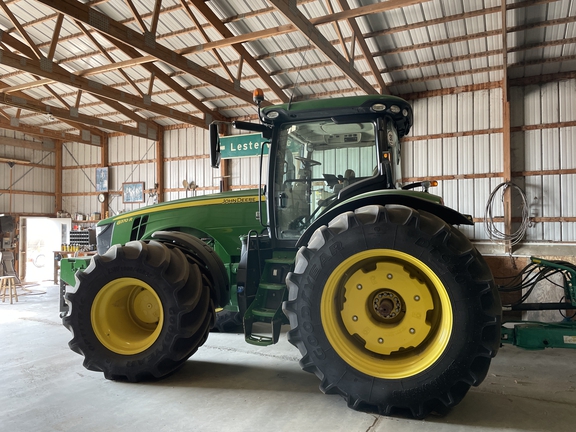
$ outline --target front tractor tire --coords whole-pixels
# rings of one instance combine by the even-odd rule
[[[288,275],[289,299],[284,304],[284,311],[290,320],[291,328],[287,339],[301,351],[303,369],[316,374],[321,381],[320,389],[326,393],[339,393],[353,409],[375,410],[384,415],[407,409],[415,418],[422,418],[432,411],[442,412],[460,402],[471,386],[478,386],[486,376],[490,362],[499,348],[501,304],[491,273],[484,260],[463,234],[434,215],[398,205],[379,206],[373,205],[339,215],[328,224],[317,229],[306,246],[298,250],[294,271]]]
[[[85,271],[77,274],[76,286],[66,293],[66,299],[70,306],[68,314],[63,318],[63,324],[73,333],[73,339],[68,343],[71,349],[85,357],[84,366],[90,370],[103,372],[107,379],[136,382],[144,380],[164,377],[179,368],[207,339],[209,330],[215,319],[214,307],[209,280],[194,260],[180,249],[157,241],[134,241],[122,246],[116,244],[103,255],[95,257]]]

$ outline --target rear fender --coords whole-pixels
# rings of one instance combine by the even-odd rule
[[[299,239],[296,245],[298,248],[307,244],[310,238],[317,228],[328,223],[339,214],[349,211],[353,211],[361,207],[369,205],[400,205],[427,212],[435,215],[451,225],[473,225],[472,217],[460,213],[455,210],[440,204],[414,196],[388,193],[381,195],[373,195],[353,200],[347,201],[330,209],[313,222]]]

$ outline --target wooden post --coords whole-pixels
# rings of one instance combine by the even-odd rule
[[[107,167],[109,163],[109,138],[107,134],[102,142],[100,153],[100,167]],[[104,202],[101,203],[100,210],[101,218],[105,218],[109,207],[109,196],[106,192]],[[110,172],[108,172],[108,183],[110,180]],[[108,186],[109,189],[109,183]]]
[[[231,159],[222,159],[220,166],[220,173],[221,177],[220,182],[220,188],[221,188],[220,192],[231,191]],[[220,136],[226,135],[230,132],[228,124],[221,124]]]
[[[63,163],[62,159],[63,155],[62,150],[62,141],[59,140],[54,142],[55,149],[55,194],[54,213],[56,217],[57,212],[63,210],[62,195],[63,194],[62,187]]]
[[[164,171],[165,173],[164,164],[164,128],[158,125],[158,140],[156,143],[156,181],[157,185],[156,189],[157,197],[157,202],[159,203],[164,201]]]
[[[507,54],[507,15],[506,0],[502,0],[502,41],[503,63],[502,95],[503,109],[503,172],[504,182],[510,182],[512,174],[511,159],[511,130],[510,107],[508,96]],[[511,234],[512,230],[512,202],[511,189],[507,188],[504,192],[504,231],[507,236]],[[512,253],[512,248],[510,242],[506,242],[505,249],[505,253]]]

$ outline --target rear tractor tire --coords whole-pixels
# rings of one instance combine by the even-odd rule
[[[397,205],[381,206],[372,205],[339,215],[328,224],[317,229],[306,247],[301,248],[296,257],[294,272],[288,274],[289,300],[284,303],[284,311],[290,320],[291,328],[287,339],[301,351],[303,369],[316,374],[321,381],[320,389],[326,393],[337,393],[344,397],[351,408],[365,410],[375,410],[384,415],[407,410],[416,418],[424,418],[430,411],[443,412],[460,402],[471,386],[478,386],[486,376],[490,362],[499,348],[501,304],[491,273],[484,260],[463,234],[434,215]]]
[[[243,319],[239,311],[232,311],[225,309],[216,309],[216,321],[214,326],[211,330],[212,332],[229,333],[243,333]]]
[[[68,343],[71,349],[85,357],[84,366],[90,370],[103,372],[106,379],[136,381],[165,377],[177,369],[204,343],[215,320],[214,304],[211,294],[209,278],[204,275],[205,270],[178,248],[156,241],[134,241],[122,246],[116,244],[103,255],[95,256],[87,269],[77,275],[76,286],[64,296],[70,305],[68,314],[63,318],[63,324],[73,333],[73,339]]]

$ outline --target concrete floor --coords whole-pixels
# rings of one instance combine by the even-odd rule
[[[259,348],[244,343],[242,335],[212,333],[207,342],[177,374],[158,382],[141,384],[120,383],[105,380],[101,374],[83,369],[81,357],[68,349],[69,332],[61,325],[58,315],[57,286],[31,287],[45,294],[22,295],[16,304],[0,303],[0,363],[2,367],[0,382],[0,431],[22,432],[79,431],[156,431],[371,431],[491,431],[500,430],[543,431],[574,431],[576,422],[576,351],[566,350],[527,351],[507,346],[500,350],[484,383],[470,391],[463,402],[443,417],[430,417],[423,421],[374,415],[350,410],[339,396],[326,396],[319,391],[316,377],[301,370],[298,364],[299,352],[283,337],[278,345]]]

